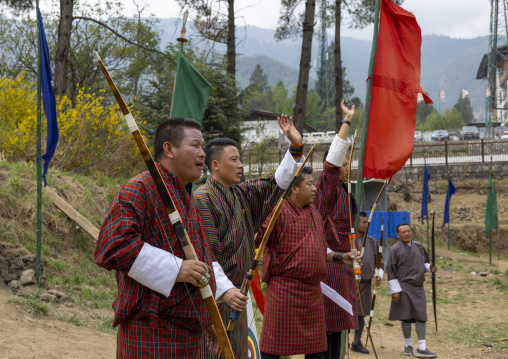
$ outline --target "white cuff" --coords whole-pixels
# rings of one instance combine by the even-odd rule
[[[327,156],[326,161],[338,167],[341,167],[345,158],[348,149],[350,144],[349,140],[345,141],[336,135],[331,145]]]
[[[286,189],[296,173],[301,165],[305,159],[305,156],[303,156],[296,162],[291,154],[288,150],[276,171],[275,176],[276,183],[284,190]]]
[[[384,270],[381,268],[380,268],[379,272],[379,276],[382,280],[384,274]]]
[[[389,293],[391,294],[398,293],[402,291],[399,281],[397,279],[393,279],[388,281],[388,285]]]
[[[229,289],[235,288],[235,287],[225,274],[223,269],[218,262],[214,261],[213,266],[216,283],[216,290],[215,299],[217,303],[223,302],[222,297]]]
[[[181,267],[183,260],[166,251],[148,244],[144,243],[142,248],[138,256],[131,267],[128,276],[134,279],[143,285],[151,289],[168,297],[175,283]]]
[[[426,272],[431,272],[430,267],[430,263],[424,263],[424,267]]]
[[[332,253],[334,252],[330,249],[328,248],[327,248],[327,254]]]

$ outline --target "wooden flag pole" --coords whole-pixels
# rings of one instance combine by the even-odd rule
[[[365,107],[360,147],[360,155],[358,163],[356,192],[355,194],[357,203],[361,204],[363,200],[363,171],[365,151],[369,120],[371,99],[373,76],[375,64],[377,48],[379,23],[381,0],[376,0],[374,20],[374,29],[372,46],[368,74]],[[359,219],[359,215],[356,220],[356,225],[358,225]]]
[[[37,21],[38,38],[37,73],[37,118],[36,141],[36,149],[37,189],[37,201],[36,224],[36,266],[35,271],[37,283],[40,286],[41,268],[41,257],[42,235],[42,161],[41,138],[42,127],[41,122],[41,109],[42,105],[41,90],[41,74],[42,70],[41,51],[41,42],[39,21]],[[39,0],[36,0],[36,6],[37,12],[36,16],[39,17]]]

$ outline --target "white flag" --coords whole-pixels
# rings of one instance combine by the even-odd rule
[[[352,305],[336,291],[332,288],[325,284],[326,283],[320,282],[322,293],[332,300],[334,302],[351,315],[354,316],[353,310],[352,309]]]
[[[467,90],[463,89],[462,90],[462,99],[464,99],[468,97],[469,96],[469,92]]]
[[[254,314],[252,305],[252,301],[248,292],[247,294],[248,298],[247,309],[247,320],[249,324],[248,331],[248,341],[247,346],[248,358],[261,358],[260,353],[257,334],[256,325],[254,318]]]
[[[486,97],[490,97],[491,95],[491,91],[489,87],[487,87],[485,91],[485,93]]]
[[[417,96],[417,102],[423,101],[424,99],[422,94],[420,93],[418,93]]]
[[[444,100],[446,99],[444,90],[440,90],[440,100]]]

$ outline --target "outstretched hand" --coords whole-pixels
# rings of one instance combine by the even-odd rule
[[[298,145],[302,143],[302,136],[294,126],[293,123],[293,118],[289,116],[282,114],[281,115],[281,116],[277,118],[279,125],[285,136],[289,139],[292,144]]]
[[[353,118],[355,110],[355,105],[352,105],[351,109],[347,109],[349,108],[345,105],[344,101],[346,100],[342,99],[341,104],[341,109],[345,117],[343,118],[346,120],[351,122],[351,121]]]

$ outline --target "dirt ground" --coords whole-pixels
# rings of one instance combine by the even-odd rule
[[[439,358],[471,358],[494,359],[508,358],[508,341],[498,342],[497,339],[508,338],[508,326],[505,321],[508,316],[508,302],[505,292],[496,289],[491,283],[494,276],[505,280],[505,274],[483,277],[469,274],[470,268],[476,268],[478,272],[491,269],[504,273],[508,268],[508,261],[495,261],[492,267],[488,265],[488,258],[468,257],[440,248],[437,253],[440,257],[441,269],[438,278],[438,318],[439,332],[435,333],[430,290],[430,279],[426,285],[429,321],[427,328],[427,339],[428,347],[439,354]],[[33,317],[7,301],[16,297],[3,286],[0,292],[0,358],[111,358],[115,357],[116,339],[115,334],[106,334],[91,328],[75,325],[59,320],[53,309],[47,317]],[[377,298],[376,313],[373,323],[373,337],[379,358],[402,358],[403,341],[399,323],[386,320],[390,301],[385,280]],[[56,311],[69,314],[78,309],[61,305]],[[351,353],[352,358],[374,358],[373,354],[367,355]],[[417,346],[416,334],[413,328],[413,346]],[[303,356],[293,356],[293,359],[303,359]]]
[[[116,335],[106,334],[90,328],[75,325],[57,319],[55,314],[41,317],[33,317],[12,304],[8,303],[9,299],[16,298],[6,287],[0,287],[0,358],[11,359],[61,359],[65,358],[88,359],[114,358],[116,354]]]

